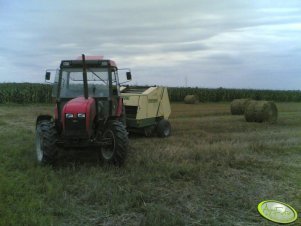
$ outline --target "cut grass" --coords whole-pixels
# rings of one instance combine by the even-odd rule
[[[60,160],[55,168],[38,166],[35,162],[34,140],[35,120],[40,113],[52,112],[52,106],[48,105],[0,105],[0,225],[179,225],[275,225],[260,216],[257,210],[258,202],[268,199],[275,199],[292,205],[300,215],[301,205],[301,103],[278,104],[280,113],[277,124],[246,123],[243,116],[231,116],[229,112],[229,103],[194,105],[173,104],[171,119],[173,136],[165,139],[131,136],[129,156],[124,167],[118,168],[104,165],[95,159],[97,153],[86,150],[79,153],[72,151],[60,153]],[[301,224],[300,218],[294,224]]]

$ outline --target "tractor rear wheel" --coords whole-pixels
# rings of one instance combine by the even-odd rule
[[[57,139],[57,133],[54,124],[50,121],[45,120],[38,122],[38,123],[36,127],[36,149],[37,159],[38,163],[43,165],[52,164],[54,163],[57,157],[58,150],[57,149],[56,143]]]
[[[162,138],[167,137],[171,135],[171,126],[168,120],[162,119],[161,119],[157,125],[156,132],[157,130],[157,135]]]
[[[119,165],[119,166],[123,164],[125,160],[127,155],[128,143],[129,143],[128,138],[128,134],[125,127],[122,122],[118,121],[109,121],[107,127],[104,131],[102,137],[103,140],[110,140],[110,144],[102,147],[101,150],[101,155],[105,162],[112,164]]]

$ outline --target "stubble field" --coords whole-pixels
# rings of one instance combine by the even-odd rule
[[[126,164],[120,168],[106,166],[97,159],[97,153],[84,151],[79,153],[73,151],[60,153],[60,159],[55,167],[42,167],[37,165],[35,161],[34,139],[35,133],[35,118],[41,113],[52,112],[52,105],[0,105],[0,225],[155,225],[276,225],[261,217],[257,211],[257,204],[264,200],[273,199],[288,203],[295,208],[300,216],[301,205],[301,103],[278,103],[279,115],[278,124],[269,124],[247,123],[242,116],[230,116],[229,111],[229,103],[187,105],[176,103],[172,105],[171,123],[173,131],[172,136],[166,139],[130,136],[130,148]],[[293,225],[301,224],[300,217]]]

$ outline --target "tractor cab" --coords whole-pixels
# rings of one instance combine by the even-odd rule
[[[94,60],[63,60],[61,63],[60,68],[57,72],[55,80],[55,85],[53,91],[53,96],[57,99],[68,99],[77,97],[82,96],[86,98],[90,97],[97,98],[107,98],[110,96],[119,96],[119,86],[117,68],[115,62],[110,60]]]

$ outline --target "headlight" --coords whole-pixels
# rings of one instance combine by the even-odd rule
[[[73,118],[75,116],[71,113],[66,113],[65,116],[67,118]]]
[[[77,116],[79,118],[85,118],[85,113],[78,113]]]

